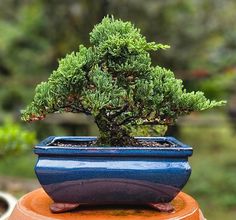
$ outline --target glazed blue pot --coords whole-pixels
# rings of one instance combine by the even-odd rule
[[[170,202],[184,186],[190,177],[191,172],[191,168],[188,162],[188,157],[192,155],[192,148],[183,144],[172,137],[151,137],[146,138],[142,137],[136,139],[148,141],[156,141],[162,143],[167,143],[171,145],[170,147],[110,147],[78,146],[78,143],[83,142],[96,140],[96,137],[50,137],[39,143],[35,148],[35,152],[38,156],[38,160],[35,167],[35,171],[40,183],[49,196],[56,202],[90,204],[146,204],[164,202]],[[53,146],[54,142],[68,143],[72,146]]]

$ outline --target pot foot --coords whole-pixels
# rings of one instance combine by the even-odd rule
[[[174,208],[172,204],[170,203],[150,203],[149,206],[159,211],[164,212],[170,212],[174,211]]]
[[[60,213],[73,210],[73,209],[77,208],[80,204],[76,203],[54,203],[50,205],[50,209],[52,213]]]

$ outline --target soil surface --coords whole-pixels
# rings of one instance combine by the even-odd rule
[[[51,142],[50,146],[69,147],[89,147],[96,146],[96,141],[89,141],[85,142],[79,141],[78,142],[72,141],[56,141],[52,143]],[[161,147],[159,148],[168,147],[176,147],[176,145],[172,143],[168,142],[147,141],[145,141],[141,140],[143,141],[138,141],[140,144],[137,146],[128,146],[131,147]],[[118,147],[123,147],[125,148],[127,146],[120,146]]]

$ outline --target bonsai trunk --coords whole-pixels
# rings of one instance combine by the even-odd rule
[[[138,141],[133,137],[129,135],[129,132],[124,127],[117,124],[113,122],[111,123],[104,115],[100,114],[95,118],[95,121],[99,129],[100,133],[100,135],[97,141],[98,146],[99,145],[114,146],[133,146],[138,145]]]

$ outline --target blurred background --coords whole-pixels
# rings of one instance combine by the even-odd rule
[[[108,14],[112,14],[117,18],[130,21],[140,28],[149,41],[154,41],[170,45],[171,49],[152,54],[153,63],[170,69],[176,73],[176,77],[183,80],[187,90],[203,90],[207,97],[213,99],[224,99],[228,101],[225,107],[201,113],[195,113],[180,119],[176,125],[169,128],[166,134],[175,136],[185,143],[194,147],[194,155],[190,160],[193,170],[190,180],[184,190],[193,196],[200,204],[201,208],[208,219],[216,219],[232,220],[236,215],[236,53],[236,0],[230,0],[129,0],[50,0],[0,0],[0,190],[10,192],[16,196],[20,196],[38,186],[33,169],[36,158],[32,152],[32,147],[40,140],[51,135],[97,135],[97,129],[91,118],[81,115],[66,114],[49,116],[46,120],[32,124],[22,123],[20,119],[20,112],[33,97],[35,85],[46,79],[57,66],[57,60],[74,50],[78,50],[79,43],[89,46],[89,33],[95,24]]]

